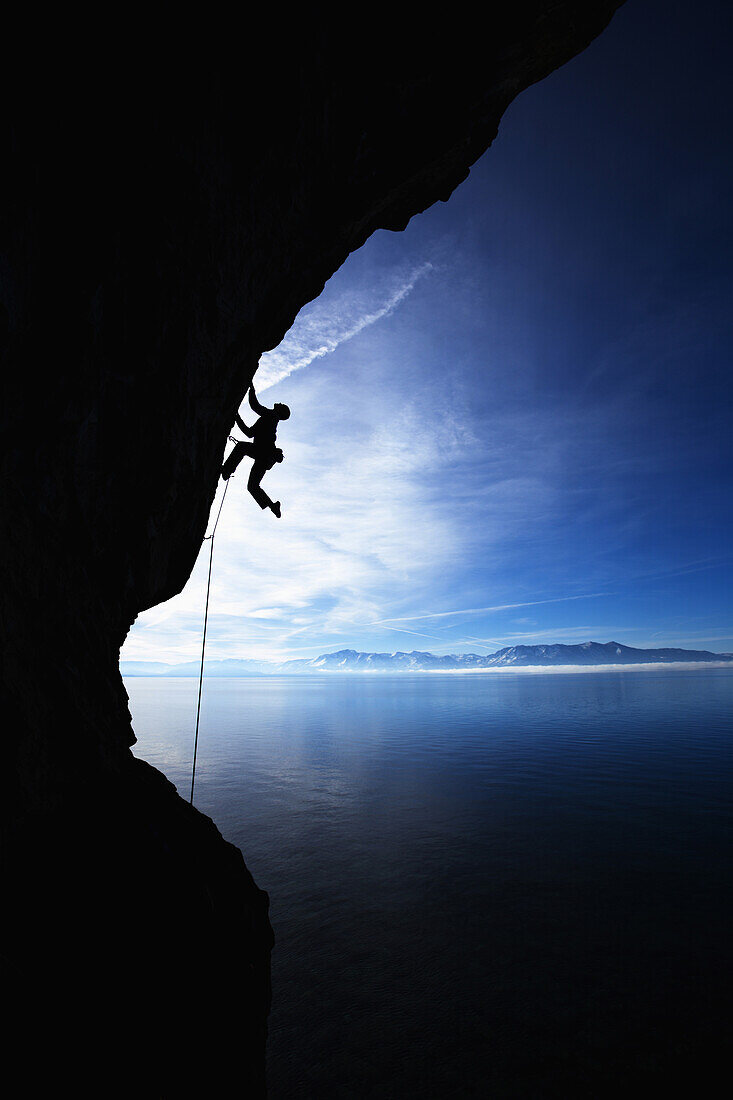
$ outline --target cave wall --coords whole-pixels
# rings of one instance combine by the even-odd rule
[[[131,720],[118,667],[119,649],[136,615],[182,590],[200,550],[228,433],[261,354],[278,344],[303,305],[317,295],[334,270],[378,228],[402,230],[413,215],[450,195],[495,136],[502,113],[517,94],[583,49],[606,26],[618,2],[522,2],[490,9],[480,33],[462,8],[437,23],[425,17],[405,33],[384,16],[371,27],[310,16],[282,27],[275,17],[241,32],[223,23],[183,39],[173,28],[154,42],[146,29],[87,51],[47,42],[5,72],[5,171],[2,182],[0,343],[4,366],[2,479],[5,513],[2,593],[4,736],[3,806],[17,907],[10,957],[19,996],[29,973],[56,974],[60,941],[70,936],[79,962],[112,941],[129,966],[130,952],[120,947],[120,928],[145,901],[148,920],[161,922],[175,906],[182,943],[195,913],[204,924],[250,927],[238,974],[251,995],[249,1060],[261,1057],[267,996],[266,956],[271,943],[265,897],[250,880],[240,856],[155,773],[133,761]],[[27,936],[52,883],[69,911],[42,951]],[[108,931],[79,938],[75,921],[97,891],[96,918]],[[75,851],[75,869],[59,874],[60,847]],[[158,956],[151,949],[136,973],[150,975]],[[180,885],[184,868],[193,876],[195,900]],[[216,986],[198,985],[200,996],[215,995]]]

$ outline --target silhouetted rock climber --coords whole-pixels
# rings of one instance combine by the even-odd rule
[[[276,445],[276,434],[279,421],[290,418],[290,410],[287,405],[278,403],[271,409],[262,406],[257,399],[253,385],[250,385],[248,396],[251,408],[258,414],[259,418],[251,428],[247,427],[237,413],[236,422],[239,429],[252,438],[253,442],[235,441],[235,446],[223,465],[221,473],[224,481],[230,477],[245,455],[254,459],[247,485],[248,490],[262,509],[269,508],[279,519],[281,515],[280,501],[273,502],[261,487],[260,483],[265,473],[277,463],[283,461],[283,452]]]

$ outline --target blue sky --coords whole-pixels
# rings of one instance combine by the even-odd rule
[[[278,434],[287,459],[262,484],[284,506],[281,520],[261,511],[246,492],[246,465],[231,484],[216,540],[207,651],[211,657],[306,657],[335,648],[485,652],[520,642],[595,640],[733,651],[732,240],[733,155],[730,146],[733,82],[727,53],[732,19],[724,3],[675,4],[631,0],[585,53],[519,97],[505,115],[496,141],[450,200],[413,219],[404,234],[378,233],[335,274],[319,299],[305,307],[281,347],[262,358],[257,383],[263,402],[286,401],[293,412]],[[123,658],[177,662],[199,653],[208,560],[207,542],[184,594],[140,616],[123,650]]]

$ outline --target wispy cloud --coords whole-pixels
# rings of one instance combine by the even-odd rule
[[[266,491],[284,503],[281,523],[259,510],[246,492],[246,465],[235,476],[217,534],[211,592],[207,651],[213,656],[285,656],[313,636],[320,640],[302,648],[319,651],[352,642],[355,623],[377,618],[392,593],[439,568],[457,551],[451,520],[439,503],[425,498],[422,479],[456,443],[453,430],[439,424],[424,425],[408,401],[396,399],[389,387],[375,387],[369,360],[351,384],[351,401],[345,406],[338,388],[322,384],[323,373],[297,381],[297,414],[281,431],[287,462],[267,474]],[[258,391],[320,358],[393,312],[432,267],[424,262],[385,278],[380,287],[347,292],[324,303],[315,303],[306,317],[301,316],[282,345],[262,361]],[[166,660],[194,656],[200,646],[208,554],[208,543],[183,594],[140,616],[125,646],[126,659],[166,655]],[[221,485],[211,513],[216,516],[223,489]]]
[[[394,627],[379,623],[382,629],[424,638],[431,640],[441,642],[442,645],[444,640],[437,636],[424,633],[399,627]],[[363,624],[369,626],[376,624]]]
[[[724,635],[727,585],[715,582],[715,570],[729,568],[725,506],[701,490],[708,461],[722,461],[721,447],[698,464],[691,446],[680,453],[688,428],[660,437],[663,386],[651,390],[644,366],[649,338],[630,349],[610,347],[601,373],[587,389],[580,385],[603,353],[581,362],[586,347],[556,317],[546,329],[545,302],[528,297],[525,264],[513,284],[494,247],[477,258],[462,252],[457,261],[436,249],[435,236],[420,236],[416,218],[409,234],[375,236],[300,314],[281,345],[262,357],[256,383],[260,392],[283,382],[276,399],[288,401],[293,414],[278,436],[287,460],[268,473],[264,488],[283,505],[282,521],[260,511],[246,492],[247,466],[241,468],[230,490],[216,542],[208,635],[210,656],[283,657],[298,650],[318,653],[337,648],[497,649],[518,641],[646,640],[652,630],[679,644],[695,623],[675,617],[696,604],[669,598],[682,589],[712,608],[711,592],[719,593],[721,606],[698,628],[711,631],[701,641]],[[184,594],[140,616],[126,646],[126,657],[188,660],[200,653],[208,558],[208,543]],[[690,473],[687,496],[679,496],[673,470]],[[519,609],[533,609],[531,622],[516,617]],[[506,239],[507,255],[514,255],[514,240]]]
[[[607,591],[590,593],[524,602],[520,602],[472,608],[465,608],[440,612],[428,612],[406,616],[381,619],[367,625],[384,625],[397,622],[403,622],[452,617],[459,615],[500,612],[513,609],[602,597],[610,595]]]
[[[368,289],[350,290],[332,299],[326,293],[301,311],[292,327],[278,347],[262,356],[257,373],[257,388],[260,393],[316,360],[333,352],[342,344],[393,312],[407,297],[420,279],[432,270],[432,264],[426,261],[406,271],[394,273],[391,277]]]

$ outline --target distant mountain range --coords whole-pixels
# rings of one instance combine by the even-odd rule
[[[579,644],[520,645],[502,648],[492,655],[462,654],[438,656],[428,652],[365,653],[349,649],[321,655],[312,659],[296,659],[280,663],[236,659],[207,661],[205,667],[206,677],[240,677],[274,675],[306,675],[334,672],[427,672],[529,667],[623,665],[686,663],[733,663],[733,654],[673,648],[641,649],[625,646],[617,642],[599,643],[591,641]],[[199,676],[199,661],[176,665],[141,661],[123,661],[120,666],[123,676],[161,676],[182,677]]]
[[[275,663],[248,659],[237,659],[215,660],[206,660],[205,669],[206,677],[244,677],[276,674],[283,666]],[[168,664],[160,662],[134,661],[121,660],[120,667],[123,676],[144,676],[149,677],[162,676],[183,677],[200,676],[200,660],[177,664]]]

